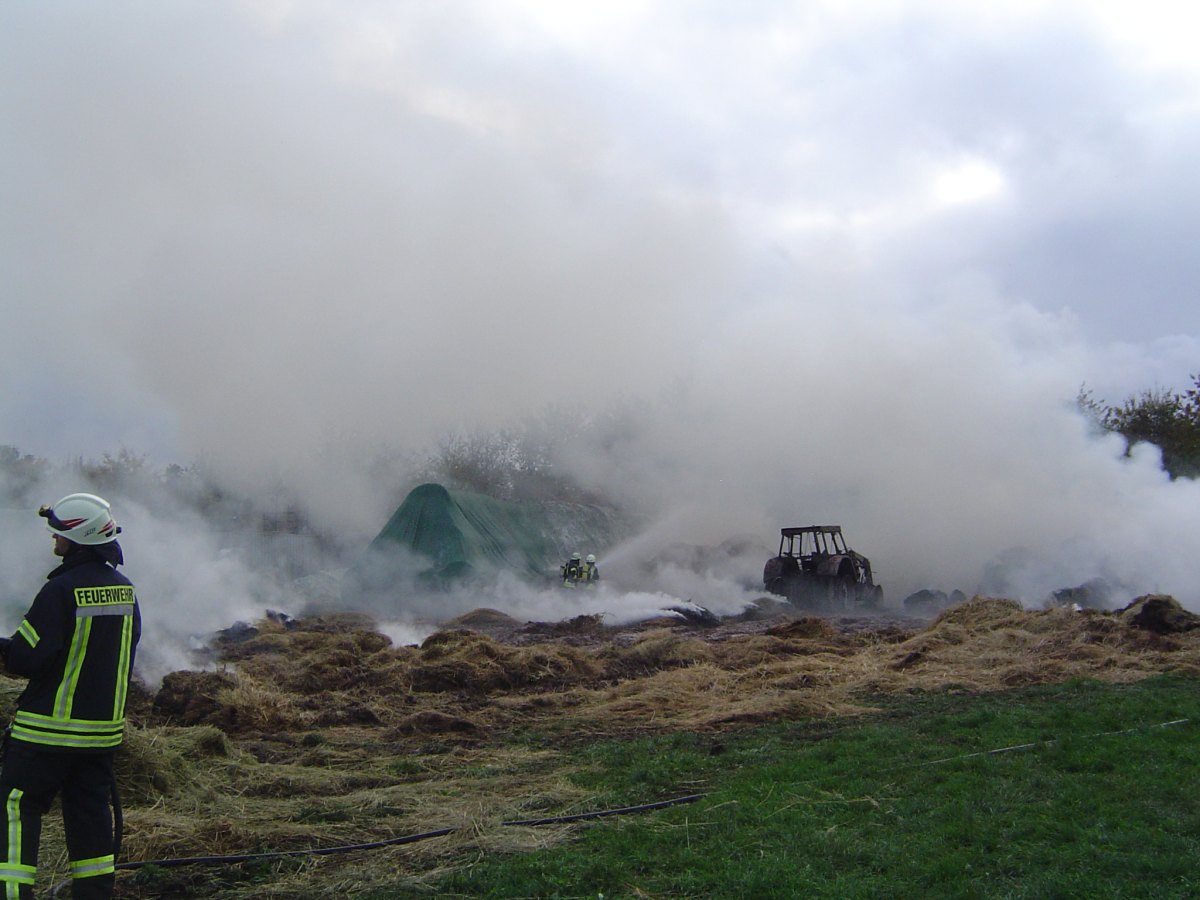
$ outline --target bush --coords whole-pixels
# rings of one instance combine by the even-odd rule
[[[1127,440],[1127,456],[1136,443],[1145,442],[1158,446],[1162,452],[1163,468],[1173,477],[1197,477],[1200,473],[1200,376],[1192,375],[1193,386],[1182,394],[1164,389],[1145,390],[1141,395],[1128,397],[1121,406],[1108,405],[1093,398],[1087,390],[1081,390],[1078,400],[1079,407],[1105,430],[1121,434]]]

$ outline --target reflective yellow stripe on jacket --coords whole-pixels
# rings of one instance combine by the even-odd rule
[[[23,637],[31,648],[36,648],[40,641],[40,637],[36,630],[26,619],[23,618],[16,632]]]
[[[131,604],[124,602],[132,596],[132,589],[111,592],[112,598],[92,599],[100,591],[93,589],[76,589],[77,605],[75,624],[62,677],[55,695],[52,714],[48,715],[21,710],[15,713],[12,730],[13,738],[30,743],[67,749],[108,749],[117,747],[122,743],[134,629]],[[86,657],[94,621],[101,616],[123,616],[111,720],[80,719],[72,717],[75,694]],[[85,605],[81,596],[85,592],[90,602]],[[38,639],[31,626],[32,643]]]
[[[19,710],[14,715],[12,736],[23,741],[54,747],[98,749],[113,748],[120,745],[123,737],[124,718],[107,721],[85,720],[50,716]]]

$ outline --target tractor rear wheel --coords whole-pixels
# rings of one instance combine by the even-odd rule
[[[852,579],[839,575],[831,579],[828,584],[827,603],[830,608],[836,610],[847,610],[850,605],[850,599],[854,592],[855,586]]]

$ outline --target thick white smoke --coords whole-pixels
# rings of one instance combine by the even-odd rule
[[[194,667],[204,661],[203,651],[215,632],[239,620],[257,620],[268,609],[285,610],[297,606],[295,589],[270,554],[278,551],[265,540],[240,531],[224,531],[218,523],[182,506],[151,510],[121,493],[111,494],[114,514],[123,532],[118,537],[126,561],[121,570],[134,581],[143,613],[143,635],[136,669],[150,685],[171,670]],[[40,499],[35,505],[0,510],[0,573],[0,632],[10,635],[44,583],[46,575],[62,562],[52,553],[52,540],[36,507],[80,490],[97,490],[84,479],[65,472],[30,488]]]
[[[773,550],[781,525],[842,524],[894,600],[917,588],[1008,591],[1030,601],[1101,575],[1129,594],[1158,589],[1200,606],[1200,588],[1187,563],[1200,512],[1195,482],[1167,480],[1150,450],[1124,460],[1120,440],[1095,436],[1071,405],[1082,383],[1112,402],[1156,384],[1182,388],[1198,356],[1196,306],[1179,286],[1195,283],[1195,255],[1177,235],[1195,233],[1194,73],[1123,52],[1096,20],[1026,9],[985,16],[924,3],[906,11],[764,4],[742,13],[680,13],[669,4],[362,5],[210,3],[90,5],[70,2],[0,10],[0,163],[5,175],[0,266],[8,275],[0,340],[0,441],[56,460],[128,448],[162,462],[199,460],[234,490],[261,496],[284,485],[324,529],[362,546],[391,514],[408,464],[445,431],[502,428],[557,407],[600,423],[563,449],[569,470],[589,487],[638,505],[654,527],[603,562],[631,593],[737,606],[761,558],[718,578],[677,573],[643,583],[637,561],[674,542],[711,545],[744,535]],[[254,556],[182,515],[127,508],[130,568],[154,608],[147,633],[189,635],[275,605],[295,609],[289,586],[265,582]],[[497,589],[515,611],[543,607]]]
[[[1192,480],[1169,481],[1153,448],[1141,447],[1127,460],[1121,438],[1097,435],[1072,403],[1079,366],[1100,361],[1074,339],[1064,322],[1025,308],[967,294],[956,303],[932,310],[869,314],[828,303],[779,302],[733,322],[673,400],[658,405],[613,467],[611,457],[581,461],[598,484],[621,481],[627,463],[640,464],[662,507],[677,510],[665,534],[710,544],[749,531],[772,543],[782,525],[843,524],[853,545],[872,558],[877,578],[897,600],[920,588],[1009,591],[1031,603],[1097,576],[1111,579],[1130,600],[1137,592],[1164,590],[1193,605],[1200,601],[1199,586],[1189,571],[1187,542],[1197,514],[1200,487]],[[1024,551],[1007,565],[1008,581],[989,576],[990,564],[1016,547]]]

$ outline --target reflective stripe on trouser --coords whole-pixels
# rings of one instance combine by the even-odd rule
[[[78,879],[108,874],[115,872],[115,857],[111,854],[90,859],[70,861],[71,878]]]
[[[8,790],[4,798],[6,851],[0,867],[0,881],[3,885],[5,900],[19,900],[22,896],[31,898],[36,875],[36,866],[22,862],[25,835],[22,823],[22,815],[24,792],[16,787]],[[32,854],[36,863],[36,845]]]
[[[112,781],[112,753],[74,753],[49,750],[17,740],[9,740],[0,777],[0,795],[6,802],[7,826],[3,833],[5,842],[0,858],[10,871],[15,864],[21,866],[2,881],[8,897],[31,897],[42,820],[55,796],[60,796],[68,853],[74,879],[72,893],[75,898],[112,896],[114,875],[112,816],[109,804]]]
[[[5,900],[22,900],[26,897],[31,897],[36,873],[34,867],[17,864],[5,864],[0,869],[0,884],[3,884]]]

